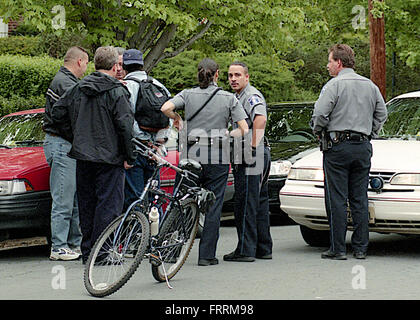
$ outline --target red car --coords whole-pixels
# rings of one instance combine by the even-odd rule
[[[33,109],[6,115],[0,119],[0,241],[12,238],[23,238],[31,236],[49,236],[50,230],[50,224],[51,198],[49,188],[49,177],[50,169],[46,161],[43,150],[44,133],[42,127],[44,109]],[[167,143],[168,155],[166,159],[172,163],[177,164],[179,159],[177,148],[177,135],[175,131]],[[166,169],[161,174],[161,185],[167,192],[171,192],[175,177],[175,171]],[[225,195],[225,201],[233,199],[233,179],[230,175],[227,191]]]

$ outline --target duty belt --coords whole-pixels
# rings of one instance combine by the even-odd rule
[[[328,133],[333,143],[338,143],[346,140],[351,141],[365,141],[370,140],[370,136],[357,132],[351,131],[332,131]]]
[[[188,140],[188,145],[191,145],[196,144],[206,146],[219,145],[225,139],[221,137],[216,137],[212,138],[208,137],[188,137],[187,142]]]

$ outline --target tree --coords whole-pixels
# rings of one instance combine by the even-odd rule
[[[383,3],[383,0],[376,0],[378,1],[369,0],[369,23],[370,45],[370,55],[371,75],[371,79],[379,88],[383,97],[386,99],[386,59],[385,36],[385,23],[383,14],[381,11],[376,17],[374,5],[377,4]]]
[[[281,0],[88,0],[65,0],[58,6],[56,0],[24,0],[17,2],[13,0],[2,0],[0,4],[0,14],[6,21],[11,18],[23,17],[24,21],[33,24],[41,31],[61,33],[63,29],[84,33],[93,50],[102,45],[115,45],[141,49],[145,54],[145,67],[148,72],[163,59],[174,57],[188,48],[199,39],[203,38],[211,28],[212,34],[232,40],[234,49],[244,53],[264,52],[276,58],[276,53],[288,50],[293,42],[293,33],[307,33],[311,31],[306,22],[302,5],[295,5],[299,1]]]

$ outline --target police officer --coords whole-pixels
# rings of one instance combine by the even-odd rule
[[[266,102],[260,91],[250,85],[247,65],[242,62],[234,62],[229,67],[228,74],[229,82],[237,97],[244,107],[250,121],[250,132],[243,146],[244,150],[238,154],[245,156],[234,164],[235,203],[234,212],[238,238],[238,244],[234,251],[223,256],[225,261],[251,262],[255,261],[255,257],[263,259],[272,259],[272,242],[270,231],[268,192],[268,178],[271,160],[269,146],[264,141],[264,133],[267,117]],[[246,155],[248,149],[252,150],[252,161],[248,161]]]
[[[330,47],[327,68],[332,78],[323,88],[315,105],[311,125],[317,137],[327,137],[327,147],[323,146],[324,189],[325,203],[330,229],[330,248],[321,254],[322,258],[338,260],[343,260],[347,259],[345,238],[347,227],[347,202],[349,206],[354,226],[354,231],[351,239],[354,256],[359,259],[365,259],[369,240],[369,228],[368,197],[367,195],[372,152],[371,137],[376,137],[387,117],[387,112],[384,100],[377,86],[370,80],[357,74],[353,69],[355,61],[353,50],[348,45],[338,44]]]
[[[219,68],[216,62],[211,59],[207,58],[201,61],[198,66],[198,78],[199,86],[191,89],[185,89],[164,104],[161,109],[166,115],[174,120],[174,126],[180,130],[184,128],[188,140],[187,157],[199,161],[203,167],[200,176],[200,182],[203,187],[215,193],[216,201],[206,214],[199,247],[199,258],[198,265],[205,266],[219,264],[216,255],[216,251],[224,193],[226,187],[229,170],[229,160],[223,147],[229,145],[224,142],[229,140],[227,135],[245,135],[248,131],[248,126],[246,122],[246,114],[242,106],[233,94],[222,90],[216,91],[219,74]],[[185,125],[179,114],[174,112],[175,108],[185,108]],[[227,130],[230,120],[238,124],[238,128],[229,133]]]

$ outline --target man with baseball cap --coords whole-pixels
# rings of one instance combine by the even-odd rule
[[[123,54],[123,68],[127,74],[124,80],[131,95],[130,99],[132,111],[135,114],[136,104],[139,94],[140,84],[136,81],[141,81],[151,79],[153,83],[165,90],[170,97],[170,94],[163,84],[153,78],[148,76],[144,69],[144,62],[142,52],[136,49],[128,49]],[[143,155],[138,155],[133,167],[127,170],[126,170],[125,193],[124,210],[126,210],[133,201],[137,200],[143,191],[145,184],[152,174],[155,168],[154,164],[149,163],[147,159]],[[169,129],[164,129],[157,132],[151,132],[141,129],[136,121],[134,121],[133,133],[136,138],[145,142],[154,144],[158,143],[162,144],[166,142],[169,133]]]

